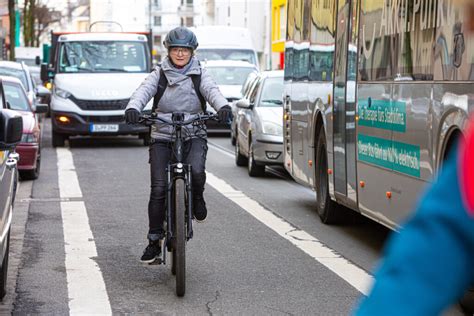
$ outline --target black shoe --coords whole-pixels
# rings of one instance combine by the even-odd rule
[[[140,260],[141,260],[142,263],[151,263],[153,262],[160,256],[161,252],[160,241],[158,240],[156,241],[150,241],[143,254]]]
[[[203,198],[195,198],[193,202],[194,202],[194,215],[195,219],[199,222],[201,222],[205,220],[207,216],[207,210],[205,202]]]

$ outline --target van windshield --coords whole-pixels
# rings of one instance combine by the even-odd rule
[[[75,42],[63,42],[60,49],[59,64],[59,72],[64,73],[102,73],[121,72],[125,73],[134,72],[149,72],[149,62],[146,54],[147,50],[146,44],[142,42],[112,41],[79,41]]]
[[[196,54],[197,58],[202,61],[209,60],[231,60],[246,61],[252,64],[257,65],[255,57],[255,53],[253,50],[243,49],[213,49],[204,48],[196,50]]]

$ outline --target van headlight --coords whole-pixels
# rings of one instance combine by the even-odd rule
[[[283,131],[282,126],[276,123],[269,121],[263,121],[262,124],[262,130],[263,134],[274,135],[278,136],[282,136],[283,135]]]
[[[55,95],[59,96],[58,97],[66,99],[70,97],[71,95],[71,93],[65,90],[55,87],[54,86],[54,91]]]

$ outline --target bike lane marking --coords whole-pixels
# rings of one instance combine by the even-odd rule
[[[65,264],[67,276],[67,283],[70,315],[91,314],[111,315],[112,312],[108,295],[100,268],[94,260],[97,256],[97,252],[92,232],[89,225],[89,221],[84,201],[78,200],[82,198],[82,193],[75,168],[71,151],[67,148],[56,148],[57,153],[58,179],[60,195],[61,199],[75,198],[75,201],[64,201],[60,203],[62,218],[64,235],[65,251]]]
[[[235,189],[223,180],[217,177],[210,172],[206,172],[207,176],[207,183],[224,196],[235,203],[262,223],[290,242],[297,247],[340,277],[364,295],[368,295],[371,287],[375,279],[364,270],[353,264],[343,257],[338,253],[325,245],[317,239],[306,232],[295,227],[269,210],[265,208],[256,201],[247,196],[242,192]]]

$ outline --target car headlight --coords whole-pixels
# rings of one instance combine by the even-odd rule
[[[22,134],[21,143],[34,143],[38,142],[36,135],[32,133],[24,133]]]
[[[71,93],[65,90],[55,87],[54,86],[54,91],[55,95],[57,95],[59,97],[66,99],[70,97],[71,95]]]
[[[263,134],[274,135],[278,136],[282,136],[283,135],[283,131],[282,126],[276,123],[268,121],[263,121],[262,124],[262,130]]]

